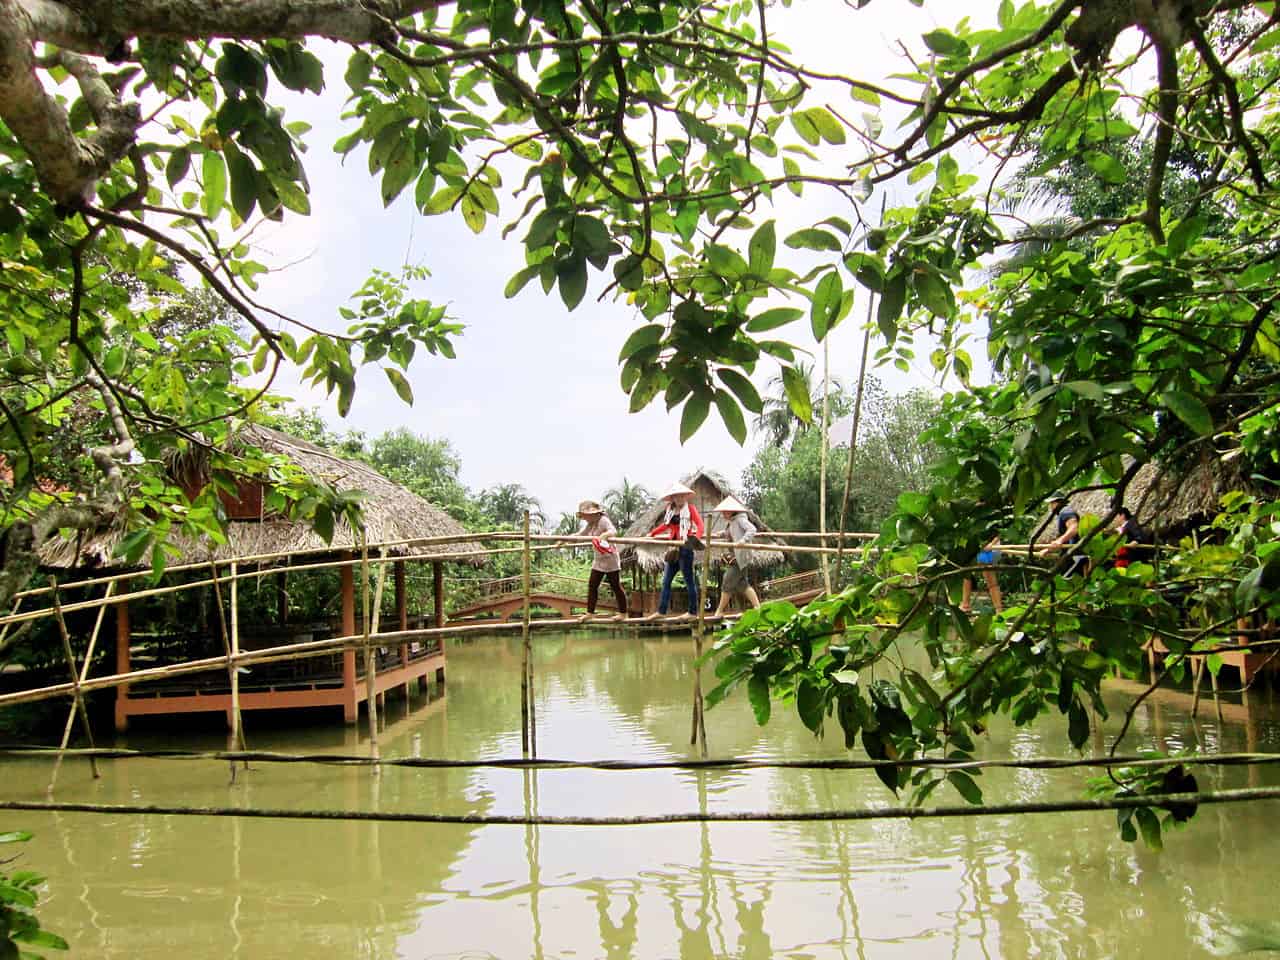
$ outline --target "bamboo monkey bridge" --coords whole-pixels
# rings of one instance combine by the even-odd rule
[[[179,584],[149,585],[147,570],[62,582],[21,592],[10,615],[0,617],[0,630],[7,631],[22,623],[48,618],[58,623],[70,676],[66,682],[0,694],[0,708],[65,696],[73,698],[72,714],[63,745],[69,742],[71,718],[87,724],[83,695],[97,690],[116,689],[115,721],[122,729],[132,715],[217,711],[226,714],[234,743],[243,744],[242,710],[324,706],[342,707],[345,721],[356,723],[361,702],[368,705],[371,732],[376,729],[376,711],[386,692],[445,675],[444,637],[520,630],[526,639],[532,631],[578,627],[579,619],[532,619],[527,612],[534,598],[530,577],[524,578],[518,600],[526,615],[518,622],[449,623],[444,613],[444,582],[438,561],[457,559],[441,548],[462,541],[489,541],[497,546],[467,554],[468,558],[517,553],[528,559],[536,551],[589,544],[590,538],[498,533],[432,537],[371,544],[329,560],[320,549],[173,565],[165,572],[193,578]],[[244,583],[287,571],[290,576],[335,568],[339,572],[342,598],[341,626],[337,636],[246,649],[242,641],[240,592]],[[159,666],[135,667],[131,650],[129,604],[140,599],[210,589],[216,600],[222,654]],[[404,564],[417,561],[433,563],[435,609],[429,625],[409,626],[405,604]],[[301,663],[341,658],[341,675],[261,690],[249,669],[277,663]],[[89,676],[89,668],[109,611],[115,611],[115,671],[105,676]],[[592,629],[693,629],[701,638],[703,627],[714,619],[702,614],[692,623],[651,622],[591,623]],[[73,651],[66,617],[86,613],[94,619],[82,660]],[[395,618],[380,618],[387,568],[393,569]],[[832,548],[772,545],[768,549],[796,553],[826,552]],[[624,542],[651,546],[661,542],[644,538],[618,538]],[[147,685],[162,684],[161,695],[146,696]],[[729,546],[728,541],[712,541],[706,553]]]

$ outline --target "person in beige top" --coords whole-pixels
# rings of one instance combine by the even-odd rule
[[[576,535],[592,537],[593,562],[588,581],[587,616],[593,616],[596,609],[601,581],[607,579],[617,602],[618,611],[613,619],[624,620],[627,616],[627,599],[621,583],[620,574],[621,564],[617,546],[611,542],[618,532],[597,501],[585,500],[578,505],[577,516],[584,522]]]
[[[734,596],[740,596],[754,608],[759,608],[760,602],[757,593],[751,585],[745,569],[745,561],[748,548],[736,546],[726,558],[726,567],[721,586],[721,594],[714,616],[723,616]],[[712,511],[724,515],[729,535],[735,545],[745,543],[755,536],[757,530],[750,520],[745,506],[730,494]]]

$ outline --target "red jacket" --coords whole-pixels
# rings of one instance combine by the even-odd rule
[[[673,522],[663,523],[651,530],[649,536],[655,538],[662,538],[674,540],[680,540],[678,519]],[[699,539],[703,539],[705,530],[703,521],[692,501],[689,505],[690,519],[689,532]]]

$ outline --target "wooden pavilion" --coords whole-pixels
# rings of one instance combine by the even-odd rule
[[[235,496],[219,494],[229,519],[226,543],[178,541],[183,563],[216,561],[224,578],[235,563],[242,575],[250,569],[259,583],[264,575],[274,579],[277,603],[274,623],[240,626],[242,649],[276,646],[332,636],[355,636],[364,630],[355,588],[355,563],[339,567],[339,614],[320,622],[290,623],[288,596],[288,578],[315,574],[289,572],[291,566],[358,560],[362,544],[395,544],[385,550],[393,565],[394,618],[381,621],[396,630],[445,625],[443,563],[482,564],[482,544],[467,540],[414,547],[414,539],[466,535],[465,529],[440,509],[361,462],[350,460],[271,428],[251,423],[238,432],[235,443],[286,459],[312,479],[340,491],[363,491],[364,537],[340,520],[327,544],[308,523],[286,518],[267,510],[268,488],[256,479],[240,482]],[[242,668],[238,685],[241,710],[341,707],[346,723],[356,723],[360,704],[368,697],[364,651],[347,648],[328,656]],[[115,720],[117,730],[126,730],[130,716],[225,712],[232,725],[232,698],[227,671],[215,671],[121,687],[116,691]],[[445,651],[439,640],[375,649],[376,696],[399,687],[408,695],[411,684],[444,679]],[[45,553],[44,564],[62,573],[101,572],[111,565],[124,530],[111,527],[81,541],[60,541]],[[164,665],[165,644],[131,631],[130,601],[115,602],[115,672],[126,673],[140,658],[152,665]],[[431,564],[434,607],[430,614],[408,610],[406,563]],[[192,493],[209,480],[199,463],[174,466],[175,479]],[[186,637],[185,650],[195,644],[206,650],[220,649],[208,635],[214,628],[205,616],[205,624]]]
[[[622,550],[621,559],[624,570],[632,570],[632,589],[629,596],[630,612],[632,616],[644,615],[657,610],[666,547],[626,545]],[[727,525],[723,516],[711,512],[725,497],[736,494],[724,477],[710,470],[700,468],[680,480],[694,491],[693,503],[705,521],[708,538],[715,540],[728,540]],[[781,552],[755,548],[744,556],[748,574],[754,582],[763,571],[781,562],[785,556]],[[663,500],[658,499],[623,533],[627,537],[646,537],[652,529],[660,523],[664,508]],[[769,528],[754,510],[748,508],[747,515],[759,532],[752,542],[753,547],[763,544],[781,545],[781,540],[767,536]],[[678,611],[688,609],[683,589],[675,589],[672,598],[672,609]],[[718,570],[726,550],[716,546],[711,555],[712,566]],[[704,560],[701,551],[695,551],[695,565],[700,578]]]

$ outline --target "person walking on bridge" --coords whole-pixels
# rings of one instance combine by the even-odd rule
[[[746,559],[750,549],[739,545],[749,541],[757,534],[757,529],[749,518],[746,507],[736,497],[729,495],[711,512],[724,514],[729,536],[735,545],[726,558],[725,572],[722,580],[720,598],[714,615],[719,617],[724,615],[732,599],[736,596],[741,596],[754,608],[759,608],[760,602],[757,594],[749,580],[746,568]]]
[[[587,612],[585,619],[595,615],[601,581],[607,579],[616,600],[618,611],[613,620],[625,620],[628,612],[627,599],[620,578],[621,565],[618,549],[611,539],[617,535],[616,529],[597,501],[584,500],[578,505],[577,516],[584,522],[576,535],[592,537],[593,562],[588,581]]]
[[[697,581],[694,570],[694,548],[702,546],[701,541],[705,534],[703,520],[692,501],[695,492],[683,483],[675,483],[662,494],[665,507],[661,523],[650,531],[650,537],[676,541],[680,545],[669,550],[665,556],[665,566],[657,613],[651,616],[657,617],[666,615],[670,604],[673,580],[678,569],[682,574],[687,589],[689,616],[697,616],[699,598]]]

